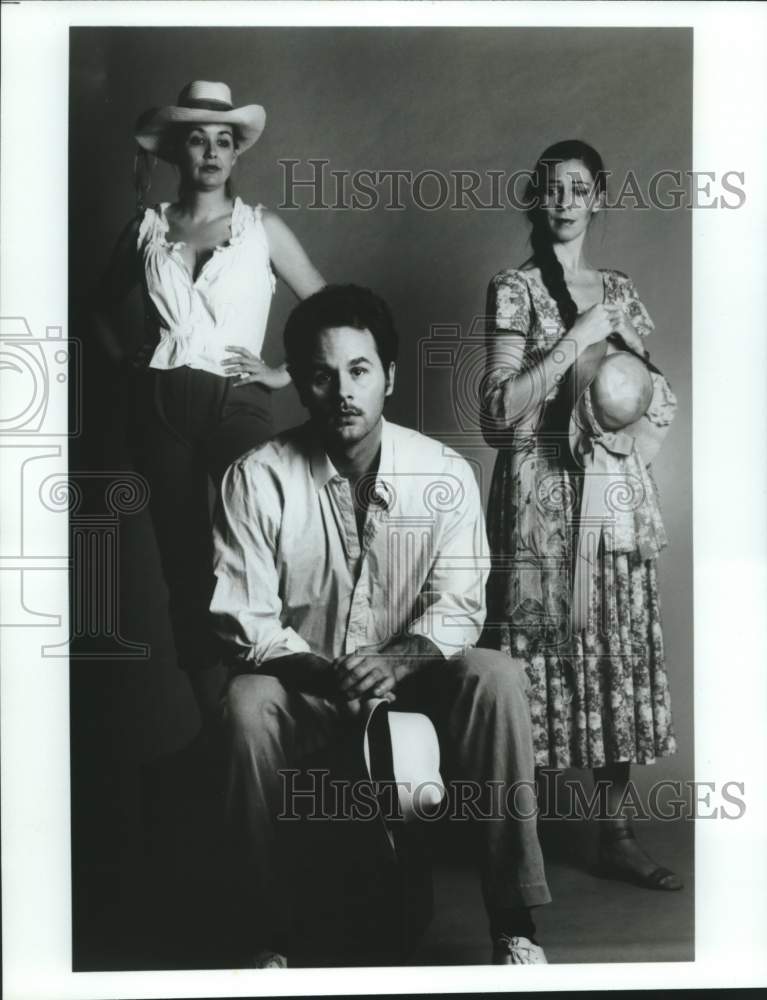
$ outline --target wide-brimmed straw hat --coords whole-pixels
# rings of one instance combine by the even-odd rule
[[[569,441],[572,455],[585,472],[577,519],[578,531],[571,606],[571,624],[576,635],[587,627],[589,611],[593,604],[593,576],[603,531],[622,518],[635,518],[634,506],[642,501],[646,484],[642,482],[641,463],[648,466],[658,452],[667,434],[676,409],[676,401],[663,374],[646,359],[630,351],[607,354],[607,344],[603,341],[585,350],[573,367],[570,389],[574,403],[569,424]],[[649,559],[658,553],[647,538],[639,547]]]
[[[414,820],[428,818],[444,799],[445,791],[440,774],[440,754],[438,738],[431,719],[418,712],[389,711],[389,701],[382,699],[374,699],[363,703],[363,753],[365,769],[370,780],[381,789],[396,788],[396,796],[380,797],[381,815],[393,848],[392,821],[409,823]],[[392,805],[396,811],[396,816],[383,814]]]
[[[230,88],[224,83],[198,80],[188,84],[182,89],[176,105],[152,108],[140,117],[135,128],[135,139],[142,148],[164,159],[168,159],[173,152],[166,141],[168,131],[171,126],[182,124],[220,123],[230,125],[236,133],[238,152],[242,153],[256,142],[264,129],[266,117],[265,109],[256,103],[237,108],[233,104]]]
[[[583,455],[589,452],[593,438],[605,432],[612,434],[619,451],[636,448],[645,464],[649,464],[658,452],[669,430],[670,421],[662,424],[647,417],[656,393],[660,391],[658,380],[667,384],[661,372],[646,359],[626,350],[607,354],[607,343],[603,341],[588,348],[575,363],[571,389],[573,405],[569,427],[569,437],[572,454],[579,463],[583,465]]]

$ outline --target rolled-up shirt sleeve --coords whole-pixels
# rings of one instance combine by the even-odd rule
[[[475,645],[480,636],[486,618],[485,587],[489,568],[485,527],[479,490],[470,466],[462,462],[461,479],[463,490],[452,510],[446,514],[433,565],[416,603],[418,614],[408,627],[409,633],[426,637],[439,648],[445,658],[462,653],[467,647]]]
[[[275,556],[282,514],[281,492],[271,470],[258,464],[239,461],[229,467],[224,477],[214,524],[214,568],[216,583],[211,605],[215,629],[238,659],[251,662],[254,668],[266,661],[280,656],[309,651],[309,645],[292,628],[283,626],[279,580]]]

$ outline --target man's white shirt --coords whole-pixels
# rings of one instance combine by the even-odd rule
[[[405,633],[428,637],[447,658],[477,642],[484,622],[487,545],[481,501],[476,479],[468,463],[451,449],[430,438],[382,419],[380,463],[376,473],[357,487],[370,500],[360,544],[350,483],[337,472],[309,423],[280,435],[236,460],[225,473],[214,532],[216,585],[211,607],[219,634],[237,649],[240,657],[257,667],[268,659],[308,651],[330,660]]]

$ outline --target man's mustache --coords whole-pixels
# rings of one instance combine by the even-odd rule
[[[362,415],[362,411],[358,410],[357,408],[351,407],[337,407],[333,412],[334,416]]]

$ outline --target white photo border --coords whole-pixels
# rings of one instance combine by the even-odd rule
[[[8,998],[170,997],[497,991],[514,990],[604,989],[647,987],[747,987],[767,984],[767,827],[761,763],[767,758],[767,631],[766,409],[767,318],[767,145],[764,141],[764,96],[767,92],[767,10],[748,3],[129,3],[29,3],[3,6],[2,69],[2,316],[24,316],[36,337],[56,322],[65,327],[67,311],[68,28],[77,25],[316,25],[691,26],[694,30],[694,170],[744,171],[747,202],[737,211],[696,210],[693,223],[693,426],[696,779],[715,782],[744,781],[747,812],[736,822],[696,822],[696,957],[694,962],[499,968],[488,966],[322,970],[71,973],[71,928],[68,681],[65,659],[42,659],[35,629],[5,629],[2,634],[1,699],[4,990]],[[68,598],[65,573],[27,574],[36,606],[60,609],[66,623]],[[19,514],[18,451],[0,448],[3,513]],[[39,540],[43,551],[67,555],[66,523],[59,532]],[[67,475],[66,437],[40,438]],[[3,555],[0,566],[3,602],[10,600],[13,562]],[[60,429],[67,420],[66,392],[51,399]]]

